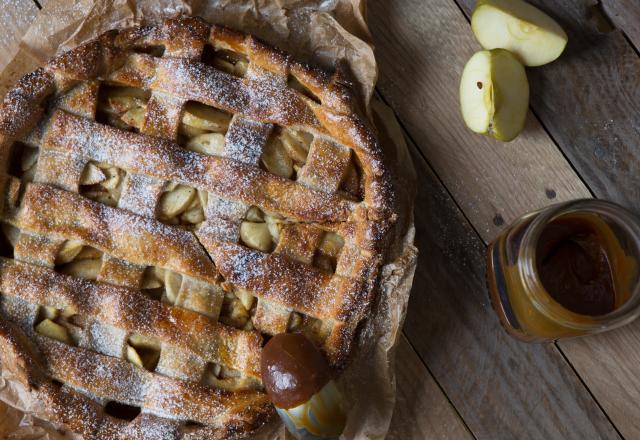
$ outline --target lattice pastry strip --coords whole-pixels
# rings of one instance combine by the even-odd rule
[[[127,337],[127,332],[119,328],[96,321],[86,323],[86,331],[79,331],[74,339],[78,342],[79,347],[98,353],[109,356],[119,358],[123,358]],[[36,327],[37,333],[44,333]],[[66,327],[69,331],[70,326]],[[74,345],[67,342],[68,345]]]
[[[279,234],[279,240],[274,252],[277,254],[285,255],[293,260],[298,261],[304,264],[311,265],[317,244],[321,236],[321,231],[313,226],[307,225],[286,225]],[[291,317],[291,310],[268,301],[264,298],[259,298],[256,311],[253,321],[256,328],[266,333],[274,335],[279,333],[283,333],[287,331]]]
[[[222,156],[252,165],[257,165],[261,155],[263,147],[266,143],[273,125],[253,121],[250,119],[236,115],[230,124]]]
[[[260,206],[272,212],[278,212],[305,221],[347,221],[356,207],[356,203],[336,195],[312,190],[288,180],[281,179],[248,165],[218,156],[206,156],[184,150],[174,143],[151,137],[120,131],[111,127],[93,123],[63,112],[55,111],[43,143],[43,148],[83,157],[87,159],[111,164],[132,173],[144,174],[156,178],[165,178],[220,195],[230,199]]]
[[[311,266],[313,262],[313,258],[320,243],[323,233],[320,229],[313,225],[296,224],[286,225],[281,230],[277,246],[275,252],[289,257],[304,264]]]
[[[85,165],[84,160],[77,158],[71,160],[67,157],[54,151],[48,151],[44,150],[40,152],[38,162],[33,180],[36,182],[52,184],[69,191],[78,192],[79,188],[79,184]],[[62,168],[66,171],[63,173],[59,172]]]
[[[272,302],[270,302],[264,299],[258,299],[255,314],[252,321],[255,327],[262,332],[272,335],[287,332],[288,325],[290,318],[292,312],[288,309]]]
[[[252,391],[242,391],[228,393],[205,386],[181,381],[145,371],[129,362],[112,357],[97,355],[79,348],[71,347],[48,338],[36,337],[37,346],[42,351],[48,362],[48,368],[52,377],[72,386],[85,390],[98,397],[113,399],[129,405],[144,407],[153,413],[214,426],[221,426],[234,410],[236,406],[254,405],[258,406],[264,404],[267,398],[265,394]],[[108,376],[102,373],[105,369],[109,371]]]
[[[222,364],[258,378],[260,338],[257,334],[229,328],[196,312],[166,305],[146,297],[139,292],[125,288],[87,281],[58,274],[47,268],[28,265],[0,258],[0,288],[3,294],[21,299],[30,303],[44,305],[62,310],[69,309],[73,312],[130,332],[145,335],[188,350],[211,362]],[[19,286],[13,285],[18,279],[23,283]],[[122,310],[127,310],[130,314],[116,313]]]
[[[155,217],[155,210],[166,183],[143,175],[135,174],[128,174],[123,184],[122,194],[117,207],[147,217]]]
[[[162,53],[156,54],[171,57],[191,59],[195,60],[201,57],[209,31],[209,26],[200,20],[188,19],[165,20],[161,26],[132,28],[121,32],[119,36],[121,44],[125,45],[126,47],[151,49],[162,48]]]
[[[14,257],[18,260],[40,265],[52,267],[54,265],[55,257],[60,246],[64,240],[54,239],[37,235],[21,233],[14,247]]]
[[[180,379],[185,381],[198,382],[204,373],[207,363],[200,357],[186,351],[182,350],[178,347],[165,347],[162,351],[159,358],[158,364],[155,371],[166,376]]]
[[[148,135],[171,139],[177,139],[178,132],[183,106],[186,101],[173,96],[158,92],[153,92],[150,99],[146,104],[145,111],[141,121],[137,120],[132,120],[134,126],[139,127],[141,132]]]
[[[351,153],[349,149],[328,142],[323,140],[315,139],[311,144],[311,148],[306,162],[299,174],[298,181],[315,189],[327,192],[336,193],[344,178],[350,163]]]
[[[38,318],[39,311],[40,309],[38,305],[30,303],[19,298],[10,296],[8,297],[3,297],[0,303],[0,310],[2,314],[10,319],[23,329],[27,333],[32,333],[35,324]]]
[[[1,218],[18,261],[0,258],[0,313],[21,325],[22,333],[6,320],[0,320],[0,353],[14,357],[54,420],[90,438],[224,438],[256,429],[273,412],[260,388],[258,368],[261,340],[253,325],[265,332],[303,331],[322,346],[335,366],[346,359],[355,328],[371,300],[385,232],[391,218],[387,180],[378,147],[365,124],[357,117],[340,71],[332,76],[299,63],[250,36],[192,19],[175,19],[158,25],[111,32],[59,57],[21,81],[0,106],[0,158],[8,159],[17,140],[26,144],[18,173],[0,168]],[[141,406],[131,422],[111,417],[113,405]],[[48,376],[64,383],[56,386]]]
[[[224,294],[222,288],[214,284],[204,283],[196,279],[184,275],[175,301],[175,305],[189,309],[210,317],[214,319],[218,319],[222,305]]]
[[[104,256],[101,267],[96,280],[103,282],[116,285],[134,288],[138,288],[140,287],[145,267],[141,265],[131,263],[125,260]]]
[[[70,90],[60,96],[51,103],[52,107],[59,108],[75,115],[90,119],[95,119],[98,100],[98,95],[101,84],[97,81],[85,81],[78,84]]]

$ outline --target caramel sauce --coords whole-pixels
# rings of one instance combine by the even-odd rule
[[[327,384],[331,378],[328,363],[311,341],[301,334],[278,334],[269,340],[262,351],[261,362],[261,372],[264,385],[267,392],[272,401],[277,407],[285,409],[293,408],[307,401]]]
[[[346,423],[346,416],[341,407],[340,402],[340,396],[333,381],[331,381],[319,392],[314,395],[309,402],[293,409],[284,410],[297,429],[303,428],[312,434],[321,437],[338,437],[344,430]]]
[[[537,245],[536,256],[537,271],[541,282],[548,294],[557,302],[568,310],[582,315],[595,316],[607,314],[615,310],[616,298],[612,269],[607,252],[606,242],[599,229],[585,218],[572,217],[564,219],[560,218],[548,224],[542,232]]]
[[[315,419],[319,422],[320,426],[327,427],[335,427],[335,431],[331,433],[334,435],[340,435],[344,429],[346,422],[346,418],[344,413],[337,409],[337,403],[322,397],[320,397],[313,407],[313,412]],[[307,426],[311,426],[311,421],[305,420]],[[313,432],[316,434],[320,434],[320,432]],[[308,419],[308,414],[306,418]]]

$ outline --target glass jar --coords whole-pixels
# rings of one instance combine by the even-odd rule
[[[487,280],[492,304],[506,330],[513,336],[525,341],[540,342],[601,332],[627,324],[640,315],[640,220],[620,205],[605,201],[588,199],[562,203],[525,215],[514,222],[491,243],[487,252]]]

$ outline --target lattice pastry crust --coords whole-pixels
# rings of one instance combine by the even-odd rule
[[[0,109],[0,202],[3,239],[0,261],[0,352],[2,361],[43,403],[49,418],[88,438],[228,438],[250,434],[274,414],[260,382],[259,359],[264,337],[286,331],[304,332],[321,347],[334,367],[339,368],[347,359],[354,334],[374,298],[376,276],[383,256],[385,234],[393,220],[388,182],[378,146],[367,125],[356,115],[347,83],[340,72],[332,75],[300,63],[255,38],[192,18],[170,19],[157,26],[113,31],[62,55],[24,78],[8,93]]]

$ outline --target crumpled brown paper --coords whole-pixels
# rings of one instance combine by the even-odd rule
[[[386,436],[395,404],[395,380],[394,349],[400,334],[417,260],[417,250],[414,246],[413,205],[415,185],[415,174],[402,132],[391,110],[377,100],[370,101],[377,77],[377,70],[370,38],[364,15],[364,0],[49,0],[22,40],[17,54],[0,75],[0,95],[4,93],[21,75],[35,69],[57,53],[69,49],[110,29],[157,21],[160,17],[184,14],[198,15],[210,22],[249,32],[289,52],[298,58],[333,70],[339,60],[347,63],[355,80],[359,97],[378,128],[387,163],[394,175],[397,198],[396,204],[400,215],[394,230],[388,257],[382,269],[378,298],[356,341],[352,360],[338,381],[348,402],[349,412],[348,425],[341,439],[380,439]],[[75,439],[79,436],[57,430],[51,424],[35,417],[42,412],[39,406],[6,369],[0,369],[0,434],[9,439],[51,440]],[[285,434],[281,424],[275,421],[254,436],[260,439],[284,439]]]

